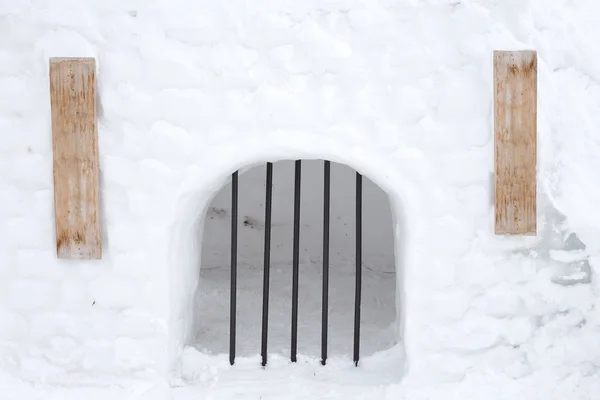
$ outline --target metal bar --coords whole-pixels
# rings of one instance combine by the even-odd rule
[[[238,170],[232,174],[231,223],[231,273],[230,282],[231,286],[230,291],[230,335],[229,358],[230,364],[233,365],[235,360],[236,348],[236,322],[237,268],[237,244],[238,234],[237,230],[238,218]]]
[[[326,364],[327,355],[328,333],[328,308],[329,268],[329,243],[330,221],[330,161],[325,161],[324,168],[324,209],[323,213],[324,217],[323,226],[323,265],[322,298],[322,323],[321,346],[321,360],[322,366]]]
[[[354,334],[354,362],[357,367],[358,366],[360,346],[360,316],[361,306],[362,264],[362,176],[357,171],[356,176],[356,269],[355,292]]]
[[[272,203],[272,176],[273,164],[268,162],[266,166],[266,194],[265,217],[264,260],[263,283],[262,325],[262,336],[261,345],[262,367],[266,366],[267,360],[267,348],[268,326],[268,314],[269,292],[270,253],[271,237],[271,225]]]
[[[300,211],[301,189],[301,160],[295,160],[295,167],[294,201],[294,215],[293,238],[293,271],[292,294],[292,310],[291,333],[291,362],[297,362],[297,348],[298,326],[298,308],[299,286],[299,257],[300,235]]]

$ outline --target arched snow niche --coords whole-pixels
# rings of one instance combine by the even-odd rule
[[[366,177],[362,177],[362,271],[360,349],[361,359],[392,347],[398,342],[395,306],[396,278],[393,221],[387,194]],[[352,357],[354,325],[356,230],[356,171],[346,165],[331,163],[329,269],[328,357]],[[231,224],[231,184],[230,180],[213,198],[207,211],[204,223],[200,277],[195,306],[195,348],[208,354],[223,354],[229,352]],[[238,263],[236,356],[253,356],[260,350],[265,224],[265,183],[266,163],[258,166],[242,169],[239,174]],[[302,160],[299,250],[299,305],[298,350],[301,355],[317,358],[321,353],[323,250],[324,160]],[[291,330],[294,191],[295,162],[282,160],[273,164],[273,198],[271,233],[269,307],[269,353],[289,354]]]
[[[410,307],[410,298],[406,294],[404,280],[410,268],[418,268],[420,250],[411,243],[416,243],[422,235],[419,226],[420,207],[419,191],[408,170],[401,171],[402,167],[414,163],[414,157],[409,154],[407,158],[395,156],[367,147],[357,147],[342,140],[332,140],[309,134],[304,134],[293,139],[277,136],[261,137],[259,141],[251,139],[230,141],[225,145],[203,146],[198,159],[211,159],[202,169],[202,164],[188,173],[173,208],[173,217],[169,232],[169,265],[170,315],[169,327],[170,343],[169,353],[171,365],[175,368],[185,346],[193,344],[195,335],[194,304],[198,288],[204,220],[210,203],[219,190],[228,183],[234,171],[283,160],[327,160],[350,167],[369,179],[388,195],[393,221],[396,270],[396,333],[399,344],[375,357],[388,361],[391,353],[398,355],[407,353],[407,362],[410,355],[410,338],[407,331],[407,311]],[[369,365],[369,359],[361,359],[361,366]]]

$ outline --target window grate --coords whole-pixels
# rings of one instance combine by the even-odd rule
[[[329,270],[330,232],[330,221],[331,165],[330,161],[324,161],[323,246],[322,314],[321,339],[321,364],[326,366],[328,343]],[[264,256],[262,306],[261,351],[261,363],[263,367],[267,365],[268,344],[269,285],[270,273],[272,197],[273,175],[273,163],[267,162],[266,168]],[[298,318],[299,279],[300,210],[301,180],[302,160],[295,160],[294,202],[292,308],[291,331],[291,345],[290,358],[292,362],[297,362]],[[229,353],[229,360],[231,365],[235,364],[236,348],[237,276],[238,225],[238,170],[232,174],[232,184],[231,201],[232,209],[231,232],[230,334]],[[355,206],[356,204],[355,243],[356,256],[355,277],[354,335],[353,352],[354,365],[358,366],[360,355],[360,323],[362,280],[362,175],[357,172],[356,179]]]

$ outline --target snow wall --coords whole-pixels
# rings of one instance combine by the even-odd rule
[[[600,249],[600,193],[597,189],[600,113],[600,50],[596,0],[424,1],[304,1],[300,2],[86,1],[29,2],[3,0],[0,9],[0,133],[0,386],[21,388],[20,400],[46,385],[88,387],[121,387],[130,399],[158,386],[165,390],[156,398],[168,398],[167,380],[190,334],[192,296],[197,283],[198,237],[207,203],[235,169],[259,162],[301,158],[323,158],[346,164],[367,176],[388,193],[396,222],[396,248],[403,266],[401,296],[407,373],[400,387],[430,387],[448,381],[467,391],[483,381],[488,394],[495,394],[494,384],[547,382],[546,390],[569,399],[570,390],[594,379],[600,366],[598,288],[593,276]],[[68,262],[55,259],[48,67],[49,56],[95,56],[98,62],[99,128],[104,255],[100,262]],[[494,49],[537,49],[539,57],[539,236],[532,238],[493,237],[492,55]]]

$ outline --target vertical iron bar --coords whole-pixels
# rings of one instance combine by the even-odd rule
[[[293,271],[292,294],[292,310],[291,333],[291,362],[297,362],[297,348],[298,326],[298,308],[299,286],[299,255],[300,233],[300,211],[301,189],[301,160],[295,160],[295,167],[294,201],[294,215],[293,238]]]
[[[232,193],[231,236],[231,273],[230,282],[231,286],[230,291],[230,335],[229,358],[230,364],[233,365],[235,360],[236,347],[236,315],[237,267],[237,241],[238,205],[238,170],[232,174]]]
[[[360,345],[360,316],[361,306],[362,264],[362,175],[357,172],[356,175],[356,270],[355,293],[355,304],[354,327],[354,362],[357,367],[358,366]]]
[[[329,243],[330,221],[330,161],[326,160],[324,166],[324,211],[323,234],[323,259],[322,304],[322,329],[321,340],[322,338],[321,349],[322,365],[326,364],[327,355],[328,333],[328,298],[329,276]]]
[[[263,283],[262,325],[262,338],[261,345],[262,367],[266,366],[267,360],[267,348],[268,326],[268,314],[269,292],[270,253],[271,237],[271,222],[272,200],[272,176],[273,164],[268,162],[266,166],[266,194],[265,217],[264,260]]]

